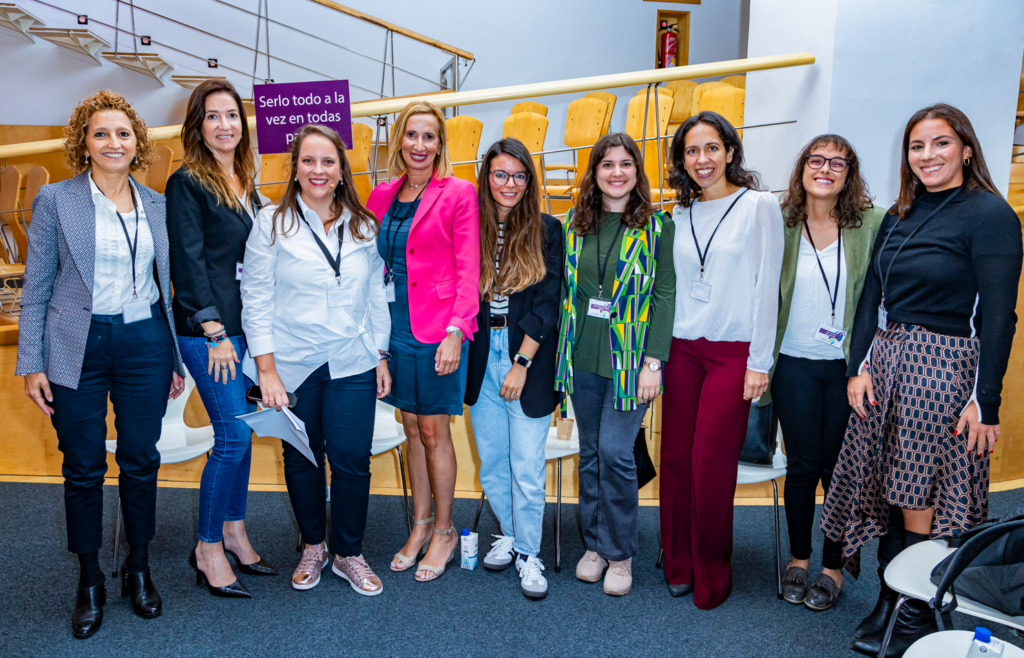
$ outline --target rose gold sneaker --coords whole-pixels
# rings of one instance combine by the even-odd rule
[[[603,588],[605,593],[614,596],[622,596],[630,592],[632,583],[631,564],[631,558],[624,561],[610,561],[608,570],[604,579]]]
[[[359,556],[344,558],[335,555],[332,566],[332,571],[349,583],[353,590],[360,594],[367,596],[375,596],[381,594],[383,590],[381,581],[367,564],[363,557]]]
[[[321,572],[327,565],[329,561],[329,555],[325,543],[321,541],[320,545],[306,545],[299,563],[293,573],[292,580],[292,587],[297,590],[307,590],[313,588],[320,582]]]
[[[596,582],[601,579],[608,562],[594,551],[587,550],[577,565],[576,574],[577,578],[586,582]]]

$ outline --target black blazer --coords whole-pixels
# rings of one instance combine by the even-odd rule
[[[171,263],[171,276],[174,287],[173,312],[178,336],[203,337],[202,322],[220,321],[229,336],[242,336],[240,282],[236,279],[236,263],[243,262],[246,242],[252,227],[252,220],[245,211],[232,209],[219,203],[216,196],[190,175],[186,167],[182,167],[169,178],[166,189]],[[258,210],[261,205],[257,194],[252,201]]]
[[[509,359],[513,358],[521,346],[524,335],[528,335],[540,344],[528,373],[521,398],[522,411],[529,417],[538,418],[551,414],[560,402],[561,394],[554,389],[557,356],[559,308],[564,236],[561,223],[551,215],[541,214],[545,224],[544,259],[547,273],[542,281],[509,297],[508,323],[509,339]],[[490,303],[481,301],[477,320],[479,328],[470,344],[465,402],[471,406],[477,402],[487,366],[490,330]]]

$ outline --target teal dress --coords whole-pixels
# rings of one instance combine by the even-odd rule
[[[379,252],[387,265],[395,287],[395,301],[389,304],[392,324],[389,350],[391,354],[389,369],[392,379],[391,393],[382,400],[401,410],[424,415],[462,415],[467,376],[468,342],[462,344],[459,369],[449,375],[439,376],[435,370],[435,356],[440,343],[422,343],[413,336],[410,318],[406,250],[409,231],[420,200],[404,203],[396,200],[382,220],[377,243]]]

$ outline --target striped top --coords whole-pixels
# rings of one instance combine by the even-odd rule
[[[496,294],[490,303],[490,316],[508,315],[508,298],[500,295]],[[498,221],[498,230],[497,247],[495,259],[496,276],[500,275],[500,258],[503,250],[504,242],[504,222]]]

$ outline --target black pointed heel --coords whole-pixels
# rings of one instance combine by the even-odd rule
[[[217,587],[210,584],[204,572],[199,569],[195,550],[194,548],[189,557],[189,564],[196,572],[196,586],[204,584],[211,595],[226,598],[253,598],[252,593],[237,579],[229,585],[224,587]]]
[[[255,563],[246,565],[242,563],[236,554],[232,551],[225,549],[225,554],[231,556],[235,561],[240,571],[248,575],[277,575],[278,572],[265,561],[262,557]]]
[[[153,582],[149,570],[139,573],[128,573],[126,564],[122,569],[121,582],[121,598],[130,597],[133,611],[136,615],[144,619],[152,619],[160,616],[162,609],[162,599]]]

